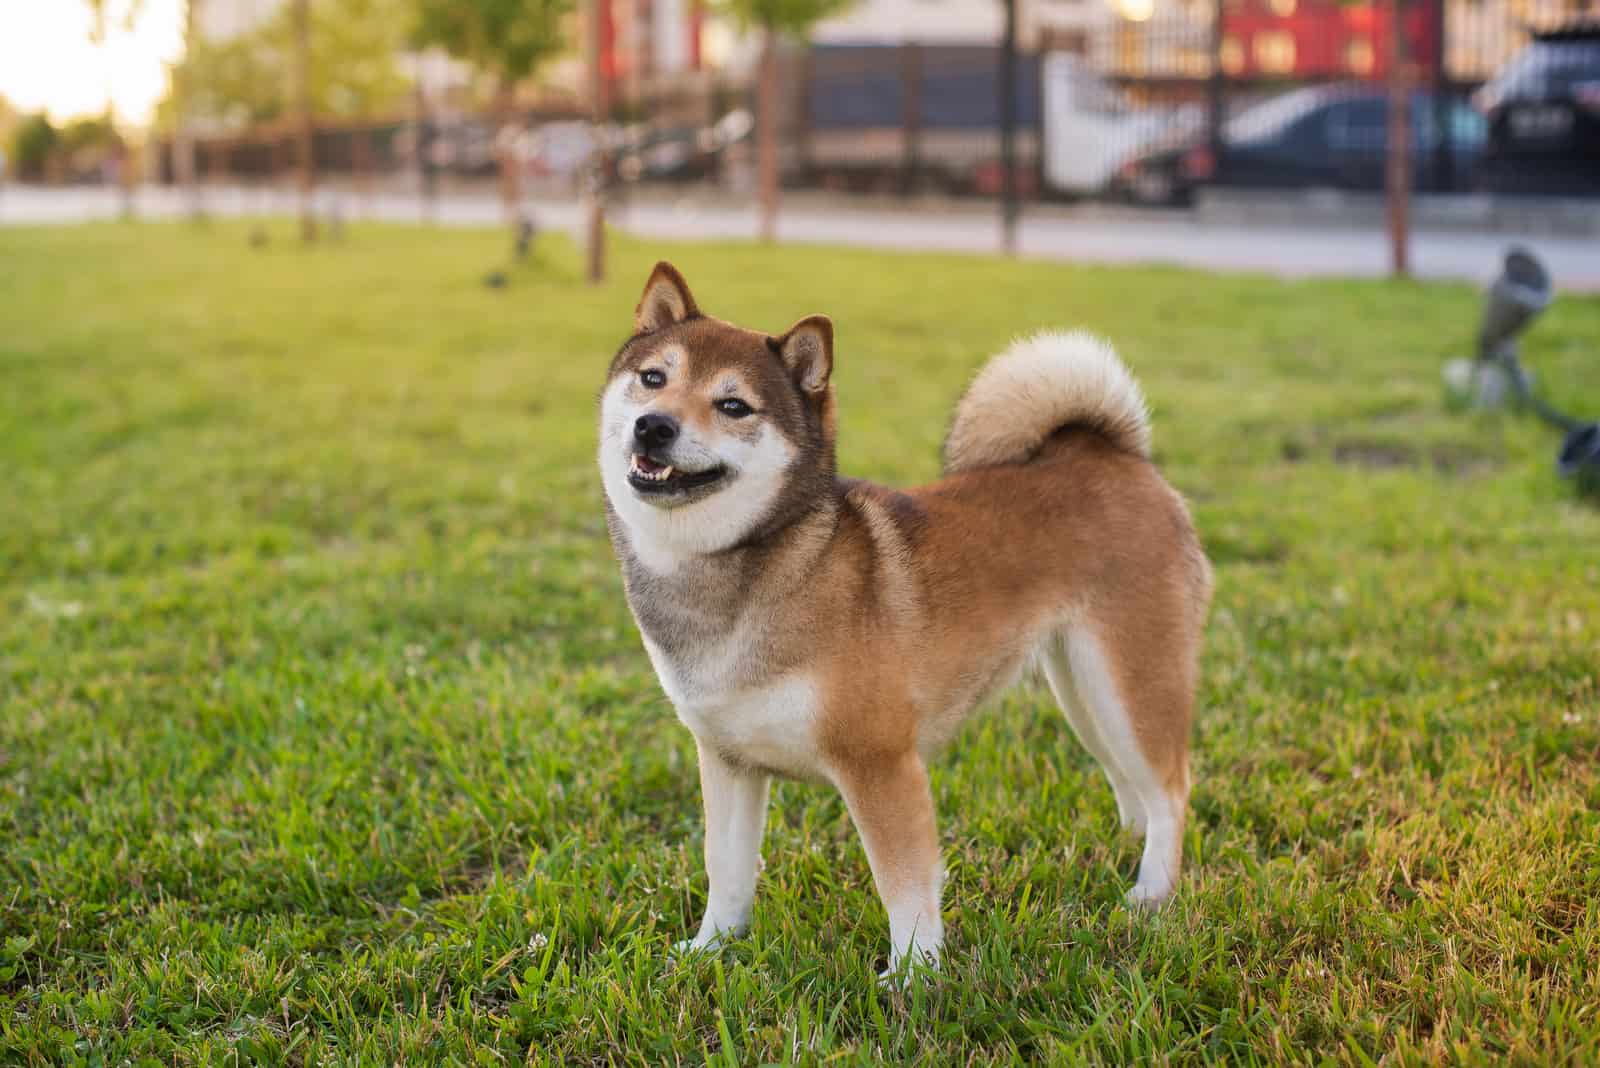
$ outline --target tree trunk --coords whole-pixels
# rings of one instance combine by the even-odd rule
[[[310,0],[295,0],[294,15],[298,123],[298,176],[300,229],[303,242],[312,243],[318,237],[313,201],[315,182],[315,132],[311,93],[311,61]]]
[[[112,178],[118,185],[121,217],[124,221],[133,219],[135,212],[134,187],[131,180],[132,157],[128,141],[117,133],[113,86],[112,68],[109,56],[109,42],[106,6],[93,4],[94,19],[91,40],[97,45],[106,64],[105,103],[105,122],[113,143],[109,160]],[[106,177],[105,167],[102,163],[102,178]]]
[[[586,244],[586,276],[591,284],[600,284],[605,278],[605,184],[607,177],[607,152],[602,142],[597,148],[586,175],[584,191],[587,239]],[[608,89],[604,67],[604,57],[609,30],[605,22],[609,17],[608,0],[589,0],[587,58],[592,119],[597,128],[607,121],[609,109]]]
[[[183,194],[191,220],[200,221],[204,213],[198,177],[192,114],[193,90],[192,64],[198,43],[198,23],[201,0],[187,0],[184,36],[185,61],[173,68],[174,101],[176,106],[173,167],[178,184]]]
[[[126,138],[119,138],[119,146],[116,151],[117,167],[117,178],[120,189],[121,209],[121,216],[124,221],[132,221],[136,216],[136,187],[137,181],[136,166],[137,160],[130,143]]]
[[[779,200],[778,64],[778,36],[775,29],[769,26],[764,29],[759,71],[757,110],[757,156],[759,216],[759,235],[763,242],[775,241]]]
[[[502,74],[496,92],[496,122],[495,147],[497,156],[501,197],[505,221],[514,228],[518,225],[521,205],[521,183],[515,143],[516,119],[515,82]]]
[[[417,58],[415,93],[415,143],[414,148],[418,182],[418,199],[423,223],[433,223],[436,219],[436,187],[435,176],[430,157],[433,137],[424,84],[424,71],[423,60],[420,54]]]

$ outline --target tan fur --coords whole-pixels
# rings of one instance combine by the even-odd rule
[[[936,961],[940,943],[938,843],[925,765],[978,703],[1041,656],[1087,711],[1073,719],[1094,732],[1084,739],[1151,838],[1134,899],[1156,904],[1171,891],[1189,786],[1188,743],[1211,574],[1183,502],[1148,462],[1149,433],[1137,387],[1107,347],[1078,335],[1019,344],[981,373],[958,409],[946,451],[951,475],[908,492],[833,477],[832,330],[803,319],[803,358],[789,359],[794,333],[771,339],[693,313],[656,337],[635,338],[617,355],[608,394],[673,412],[698,434],[749,435],[781,431],[793,454],[782,492],[747,534],[714,551],[674,555],[666,572],[658,548],[624,513],[608,480],[611,525],[634,610],[669,693],[716,761],[763,781],[772,772],[829,781],[839,788],[862,835],[877,886],[890,911],[893,966],[913,954]],[[643,398],[624,383],[666,345],[676,345],[688,367],[681,380]],[[761,423],[741,421],[718,430],[710,391],[726,376],[760,399]],[[743,925],[747,899],[709,909],[696,946]],[[693,309],[689,293],[651,296],[651,287],[682,276],[656,271],[641,303]],[[738,500],[744,475],[695,508],[712,517]],[[734,690],[758,702],[743,714]]]
[[[1147,410],[1140,389],[1107,343],[1084,331],[1042,333],[1018,340],[984,366],[959,404],[945,447],[947,472],[1028,460],[1052,433],[1071,425],[1090,425],[1116,445],[1147,459],[1150,454],[1150,434]]]

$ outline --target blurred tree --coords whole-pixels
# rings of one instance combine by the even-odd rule
[[[14,162],[9,159],[12,148],[12,139],[20,117],[7,99],[0,95],[0,185],[3,185],[8,176],[15,171]]]
[[[403,103],[409,84],[398,59],[405,48],[415,0],[316,0],[310,11],[310,86],[313,111],[321,118],[366,119],[389,115]],[[173,74],[187,77],[194,119],[202,125],[236,128],[286,117],[295,105],[292,78],[295,37],[292,10],[286,8],[258,29],[217,42],[198,32]],[[178,101],[170,92],[158,109],[158,122],[167,130],[176,127]]]
[[[172,100],[174,135],[172,161],[177,183],[183,191],[191,219],[199,221],[204,213],[201,197],[194,139],[193,95],[190,77],[192,72],[187,62],[179,62],[171,68],[170,95]],[[203,0],[189,0],[185,5],[183,41],[185,59],[193,54],[199,43],[199,19]]]
[[[518,84],[529,78],[542,63],[564,51],[564,26],[574,7],[574,0],[417,0],[416,43],[441,47],[494,79],[497,122],[496,149],[501,179],[501,192],[508,220],[515,226],[519,215],[520,184],[514,147],[506,141],[515,116],[515,95]]]
[[[316,115],[341,118],[371,118],[389,113],[403,101],[409,85],[399,66],[399,57],[407,44],[407,30],[414,0],[317,0],[310,10],[310,97]],[[268,32],[277,35],[285,49],[293,47],[292,19],[283,18],[269,25]]]
[[[285,5],[257,29],[222,40],[209,40],[192,20],[192,12],[203,0],[188,0],[191,13],[184,58],[173,67],[171,90],[158,107],[157,125],[183,139],[184,123],[212,130],[237,130],[295,116],[303,134],[304,119],[300,114],[298,5]],[[370,121],[394,114],[404,102],[409,85],[400,61],[415,14],[415,0],[317,0],[309,5],[307,89],[311,113],[318,118],[353,121],[352,161],[359,186],[368,191],[373,149]]]
[[[131,31],[144,10],[144,0],[86,0],[92,16],[90,39],[104,53],[106,62],[106,122],[115,125],[114,91],[112,85],[109,45],[111,24],[115,22],[124,32]],[[122,213],[125,218],[132,218],[135,209],[134,194],[135,177],[125,142],[119,140],[115,160],[116,176],[122,192]]]
[[[780,34],[804,39],[816,23],[851,6],[854,0],[722,0],[722,6],[747,27],[759,27],[763,36],[758,78],[756,135],[757,143],[758,196],[760,209],[760,233],[763,240],[770,241],[775,237],[779,195],[778,66],[777,53]]]
[[[75,118],[60,127],[55,145],[55,168],[69,180],[93,180],[103,177],[109,164],[114,165],[125,157],[125,145],[123,139],[109,116]]]
[[[199,126],[237,128],[277,119],[287,112],[287,57],[282,54],[278,42],[258,31],[215,42],[198,33],[181,61],[173,68],[174,87],[158,106],[157,123],[162,129],[175,130],[182,112]],[[176,95],[180,84],[187,93],[187,106],[181,104]]]
[[[41,112],[22,118],[16,125],[11,142],[11,165],[18,177],[27,180],[41,180],[49,176],[60,141],[60,135],[45,113]]]

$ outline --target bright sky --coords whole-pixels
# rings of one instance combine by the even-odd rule
[[[144,0],[143,12],[131,31],[122,27],[120,15],[130,0],[109,0],[108,46],[99,49],[88,40],[92,23],[87,0],[0,0],[0,94],[21,112],[45,109],[56,119],[104,112],[108,89],[121,121],[139,123],[147,121],[166,86],[166,63],[181,53],[183,0]]]

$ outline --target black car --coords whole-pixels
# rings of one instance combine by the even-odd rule
[[[713,177],[718,171],[721,155],[750,136],[754,123],[749,111],[736,108],[708,127],[686,126],[646,130],[640,138],[618,150],[616,165],[618,175],[625,181],[694,181]]]
[[[1198,186],[1208,184],[1262,188],[1332,188],[1348,190],[1380,190],[1384,187],[1389,113],[1387,92],[1377,85],[1345,84],[1298,89],[1249,108],[1225,124],[1219,152],[1203,139],[1151,150],[1122,166],[1114,186],[1133,199],[1148,202],[1187,202]],[[1412,133],[1412,174],[1415,187],[1424,190],[1474,186],[1486,139],[1486,121],[1465,99],[1417,91],[1411,95]]]
[[[1600,193],[1600,19],[1540,33],[1481,90],[1474,100],[1488,117],[1489,129],[1484,178],[1487,188],[1504,192],[1584,195]]]

